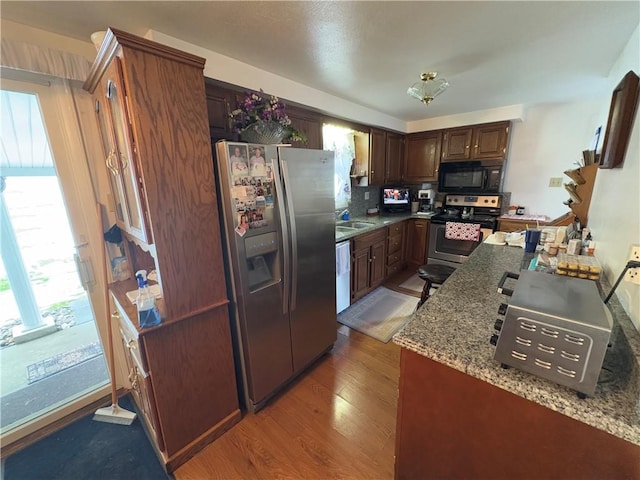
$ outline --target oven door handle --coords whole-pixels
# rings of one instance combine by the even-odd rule
[[[506,271],[502,276],[498,284],[497,292],[509,296],[513,296],[513,290],[511,289],[504,288],[505,281],[509,278],[511,278],[516,280],[519,279],[519,274]]]

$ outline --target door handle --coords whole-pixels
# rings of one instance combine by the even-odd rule
[[[95,286],[95,277],[93,271],[92,265],[90,261],[81,259],[78,254],[74,254],[74,258],[79,276],[80,281],[83,287],[88,292],[94,284]]]
[[[296,310],[297,292],[298,262],[297,231],[294,207],[290,190],[292,185],[290,181],[288,173],[287,162],[281,159],[280,162],[282,177],[285,188],[285,193],[288,209],[290,223],[291,237],[291,259],[292,269],[290,293],[290,311]]]

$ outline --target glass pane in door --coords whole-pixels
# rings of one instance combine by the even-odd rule
[[[143,227],[138,198],[139,198],[136,186],[137,178],[136,180],[135,168],[129,155],[127,135],[128,121],[125,114],[123,104],[125,100],[120,94],[119,88],[115,82],[110,80],[107,87],[107,92],[114,131],[117,150],[118,150],[116,160],[119,164],[125,196],[124,201],[128,219],[130,226],[137,230],[142,230]]]
[[[4,148],[0,158],[0,220],[2,242],[0,252],[0,423],[0,431],[4,433],[108,383],[108,374],[89,299],[80,281],[75,260],[74,243],[36,95],[2,91],[2,127],[0,139]]]

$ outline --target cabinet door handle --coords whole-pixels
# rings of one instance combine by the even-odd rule
[[[116,156],[114,150],[112,150],[107,157],[105,162],[108,169],[114,176],[118,176],[118,170],[116,166],[114,164],[114,160]]]
[[[124,171],[128,166],[128,164],[127,157],[123,154],[121,153],[119,157],[120,161],[120,165],[122,170]]]
[[[129,380],[133,389],[139,392],[139,387],[138,376],[136,367],[133,367],[130,372],[129,375]]]

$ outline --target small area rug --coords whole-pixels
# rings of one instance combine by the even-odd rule
[[[27,366],[27,383],[30,384],[51,376],[57,373],[104,354],[98,341],[93,343],[79,347],[71,351],[62,353],[50,358],[36,362]]]
[[[100,422],[92,420],[93,412],[86,416],[3,460],[4,480],[66,480],[70,479],[79,480],[87,479],[116,480],[124,479],[147,480],[174,479],[165,472],[152,447],[138,418],[130,426]],[[126,396],[120,399],[120,406],[134,412],[133,402]]]
[[[414,274],[401,284],[398,287],[413,291],[421,293],[425,284],[425,280],[421,279],[417,274]]]
[[[375,290],[355,303],[338,315],[338,322],[348,326],[384,343],[388,342],[407,322],[415,310],[417,301],[415,297],[396,292],[380,286]]]

